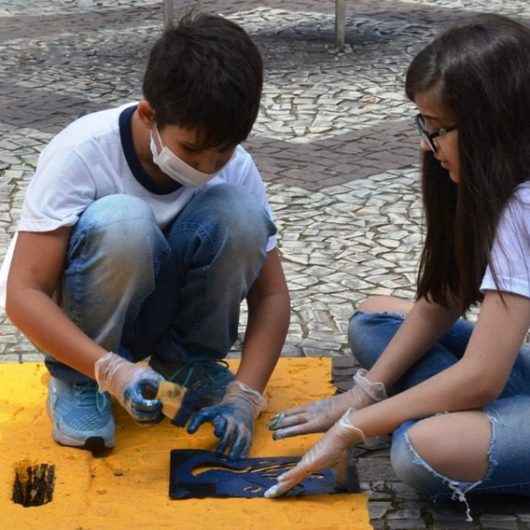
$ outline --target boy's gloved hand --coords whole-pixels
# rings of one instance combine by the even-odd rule
[[[280,413],[273,417],[269,424],[269,428],[273,433],[274,440],[308,433],[325,432],[349,409],[359,410],[388,397],[383,383],[372,382],[366,378],[367,370],[359,369],[354,377],[355,386],[348,391],[330,398],[315,401]]]
[[[266,406],[266,400],[260,393],[245,384],[235,380],[228,385],[224,396],[220,403],[203,409],[194,415],[188,424],[187,431],[192,435],[205,422],[211,422],[214,426],[214,433],[221,440],[216,450],[221,453],[227,453],[230,458],[241,458],[247,455],[251,445],[255,419]]]
[[[278,482],[264,493],[264,496],[268,498],[281,496],[298,484],[303,481],[305,477],[311,474],[334,466],[347,457],[347,450],[354,444],[366,440],[363,432],[352,424],[350,417],[353,411],[350,408],[303,457],[300,461],[294,468],[278,477]]]
[[[157,423],[162,420],[162,405],[159,400],[153,399],[157,392],[159,384],[164,380],[162,376],[145,365],[133,363],[113,353],[109,352],[95,363],[95,377],[101,392],[107,391],[111,393],[137,422],[146,424],[151,423]]]

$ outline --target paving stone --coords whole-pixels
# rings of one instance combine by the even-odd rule
[[[396,481],[397,479],[391,466],[388,458],[381,459],[379,458],[374,458],[370,456],[366,456],[359,459],[358,464],[358,470],[361,480],[371,482],[383,480],[384,481]],[[394,485],[392,485],[392,489],[394,489]]]
[[[481,528],[480,525],[472,523],[468,523],[461,521],[460,522],[456,521],[452,521],[450,522],[434,522],[430,528],[434,530],[468,530],[477,529]]]
[[[530,528],[530,515],[528,514],[517,514],[517,518],[521,530],[529,530]],[[515,510],[514,513],[517,513],[517,510]]]
[[[433,522],[433,528],[437,529],[458,530],[463,530],[477,528],[480,526],[479,519],[475,514],[472,521],[467,521],[465,510],[462,504],[453,504],[450,506],[446,506],[442,508],[432,505],[427,510],[429,517]]]
[[[391,482],[389,485],[395,495],[396,499],[403,500],[415,500],[419,499],[419,495],[414,489],[407,485],[401,482]]]
[[[392,520],[387,520],[387,528],[390,530],[418,530],[427,528],[426,524],[420,519],[398,519],[394,520],[390,519]]]
[[[421,514],[419,506],[412,505],[404,509],[400,507],[399,509],[395,510],[388,514],[387,519],[390,520],[416,520],[420,518]]]
[[[19,354],[10,353],[6,354],[5,353],[0,356],[0,360],[1,362],[12,363],[19,363],[21,362],[21,358]]]
[[[483,530],[517,530],[518,528],[517,518],[515,516],[507,515],[501,515],[488,514],[480,516],[480,522]]]
[[[388,511],[392,509],[392,502],[370,501],[368,504],[368,508],[370,516],[371,521],[383,518],[387,513]]]

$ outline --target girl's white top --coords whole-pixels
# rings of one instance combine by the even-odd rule
[[[498,225],[497,232],[490,256],[490,264],[487,268],[480,287],[481,291],[492,290],[499,290],[516,294],[530,298],[530,182],[525,182],[519,185],[502,214]],[[491,269],[491,263],[494,266],[499,286],[495,285]]]

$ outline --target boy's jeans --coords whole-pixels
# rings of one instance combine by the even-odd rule
[[[406,432],[419,420],[406,421],[393,433],[391,454],[392,464],[396,473],[402,480],[433,499],[455,498],[464,501],[466,492],[480,493],[511,494],[530,496],[530,349],[526,346],[521,349],[503,392],[497,400],[487,405],[484,410],[490,420],[491,434],[488,471],[482,480],[475,482],[457,481],[438,473],[416,452]],[[465,320],[459,320],[424,356],[416,365],[412,367],[389,393],[397,393],[426,380],[457,362],[463,356],[474,326]],[[351,319],[349,338],[353,354],[364,368],[370,369],[404,320],[402,315],[391,313],[370,313],[356,312]]]
[[[257,278],[266,257],[267,240],[276,230],[268,215],[257,199],[238,187],[223,184],[210,187],[194,196],[164,232],[157,225],[151,208],[139,198],[126,195],[109,195],[94,202],[83,212],[70,237],[62,286],[62,308],[75,324],[102,347],[135,361],[152,356],[151,362],[163,366],[204,359],[222,359],[237,338],[240,304]],[[46,365],[53,376],[72,383],[90,381],[86,376],[47,356]]]

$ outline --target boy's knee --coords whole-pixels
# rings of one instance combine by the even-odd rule
[[[104,256],[107,261],[117,259],[125,266],[128,261],[150,254],[149,248],[153,246],[154,238],[157,226],[152,210],[145,202],[136,197],[120,194],[105,196],[91,204],[83,213],[73,233],[74,241],[79,236],[95,251]]]
[[[112,194],[101,198],[93,202],[82,214],[79,220],[80,227],[86,230],[111,230],[116,228],[112,225],[124,223],[128,224],[131,223],[141,226],[146,222],[154,221],[154,216],[152,210],[148,204],[140,198],[123,194]]]
[[[230,240],[232,248],[241,250],[256,248],[261,249],[265,247],[269,236],[275,232],[275,228],[261,202],[255,197],[241,188],[227,184],[221,184],[213,187],[206,191],[203,199],[209,204],[206,215],[206,223],[214,227],[217,232],[222,232],[226,238]]]

